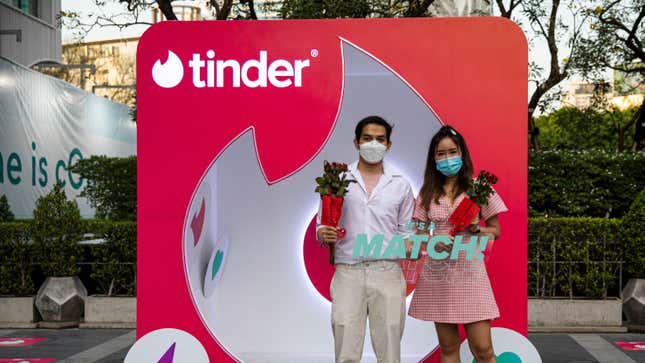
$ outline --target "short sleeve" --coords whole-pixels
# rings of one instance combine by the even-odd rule
[[[508,209],[504,202],[494,188],[493,189],[494,193],[489,196],[488,200],[486,205],[482,206],[481,211],[481,216],[484,221],[494,216],[504,212],[508,212]]]
[[[415,204],[413,216],[413,219],[416,219],[417,221],[426,222],[428,221],[428,213],[426,209],[421,205],[421,195],[419,195],[415,200]]]

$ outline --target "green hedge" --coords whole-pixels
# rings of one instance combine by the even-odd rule
[[[632,204],[629,211],[621,220],[621,226],[620,239],[624,244],[626,253],[625,255],[626,267],[629,277],[645,278],[645,233],[644,229],[645,225],[645,189],[643,189]]]
[[[542,151],[544,152],[529,152],[529,212],[531,216],[570,217],[579,216],[620,218],[626,213],[637,194],[642,190],[645,183],[645,153],[613,153],[601,151]]]
[[[31,230],[31,224],[24,222],[6,222],[0,224],[0,295],[14,295],[21,296],[35,294],[35,285],[33,279],[33,246],[30,242]]]
[[[620,284],[620,262],[625,259],[623,283],[631,276],[645,278],[645,254],[643,247],[642,222],[645,215],[645,191],[639,195],[627,216],[623,219],[589,218],[529,218],[529,296],[553,296],[602,298],[610,296],[618,296]],[[134,295],[136,278],[136,222],[110,222],[85,219],[82,223],[84,231],[106,239],[106,243],[87,246],[86,255],[89,272],[80,275],[91,294],[113,295],[118,294]],[[43,276],[37,262],[41,256],[36,255],[31,243],[31,223],[27,221],[0,223],[0,295],[33,295],[42,282]]]
[[[92,269],[91,278],[97,282],[97,293],[110,296],[120,294],[135,295],[136,279],[136,222],[116,222],[108,228],[104,236],[106,243],[95,245],[92,249],[93,264]]]
[[[84,261],[80,261],[77,265],[85,267],[81,269],[80,275],[90,294],[115,295],[135,295],[136,265],[136,222],[113,222],[102,220],[82,220],[80,228],[92,238],[104,238],[106,243],[93,245],[83,245]],[[48,257],[42,255],[43,250],[33,243],[33,230],[34,222],[30,220],[22,220],[14,222],[0,223],[0,295],[8,295],[19,296],[34,295],[46,276],[40,262]]]
[[[593,218],[584,217],[580,218],[529,218],[529,266],[528,281],[530,296],[547,297],[555,296],[603,298],[619,295],[621,267],[625,249],[619,238],[621,223],[620,219]]]

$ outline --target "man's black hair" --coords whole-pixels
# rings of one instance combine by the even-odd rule
[[[393,126],[389,124],[386,120],[379,116],[368,116],[359,121],[355,129],[355,139],[359,142],[364,127],[369,124],[376,124],[382,126],[386,129],[386,138],[387,142],[390,142],[390,137],[392,130]]]

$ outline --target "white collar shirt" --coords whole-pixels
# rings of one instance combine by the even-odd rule
[[[346,229],[346,236],[337,242],[335,248],[335,263],[354,264],[362,261],[377,259],[370,256],[352,257],[358,234],[366,234],[369,243],[375,235],[383,234],[383,239],[380,256],[383,256],[393,235],[404,233],[404,225],[412,220],[415,202],[413,191],[407,179],[399,172],[386,162],[383,162],[383,173],[369,197],[361,174],[357,169],[358,160],[348,166],[347,178],[357,181],[354,183],[350,183],[348,191],[345,195],[339,226]],[[321,222],[321,205],[317,218],[317,230],[322,227]],[[389,259],[398,259],[397,255],[387,257]]]

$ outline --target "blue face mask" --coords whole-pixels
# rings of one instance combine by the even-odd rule
[[[456,156],[436,161],[436,169],[443,174],[448,177],[454,176],[458,173],[461,168],[463,163],[461,157],[462,156]]]

